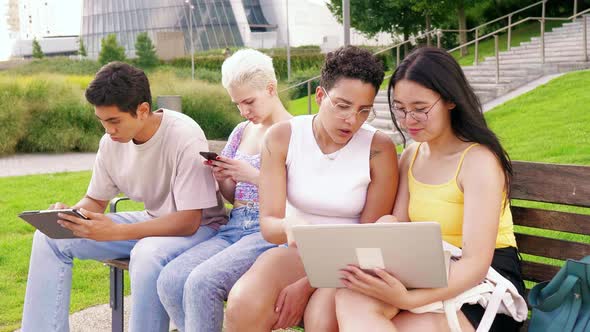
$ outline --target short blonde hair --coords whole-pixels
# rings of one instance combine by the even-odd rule
[[[248,84],[254,88],[259,89],[265,89],[270,82],[276,85],[277,81],[271,57],[256,50],[252,49],[241,49],[226,59],[223,63],[222,68],[222,85],[227,89],[234,86],[239,86],[244,84]]]

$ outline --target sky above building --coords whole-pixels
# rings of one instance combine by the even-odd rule
[[[12,43],[9,37],[8,26],[6,20],[8,0],[0,0],[0,61],[6,60],[9,56],[11,52],[12,47]]]
[[[43,15],[42,20],[45,22],[43,26],[36,25],[32,27],[32,34],[42,37],[47,35],[46,27],[50,28],[49,36],[79,35],[80,31],[82,11],[81,8],[82,4],[82,0],[64,0],[54,1],[20,0],[19,9],[23,1],[33,6],[31,12],[34,15]],[[7,22],[7,12],[9,0],[0,0],[0,61],[6,60],[11,55],[14,40],[10,38],[9,28]],[[42,5],[48,1],[48,6]]]

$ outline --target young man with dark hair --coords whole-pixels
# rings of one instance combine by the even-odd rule
[[[149,82],[144,72],[125,63],[114,62],[103,66],[86,90],[86,98],[94,107],[96,116],[107,132],[101,140],[87,194],[72,207],[81,211],[89,220],[61,215],[60,224],[81,238],[54,240],[37,231],[34,236],[21,331],[69,331],[68,318],[73,258],[101,260],[130,257],[130,270],[132,302],[130,331],[168,331],[169,319],[157,295],[157,279],[162,268],[179,254],[214,235],[220,225],[227,222],[224,206],[216,189],[216,183],[209,168],[203,165],[199,152],[208,150],[207,140],[199,125],[187,116],[177,112],[161,109],[152,113]],[[133,199],[144,203],[146,211],[103,214],[110,200],[121,192]],[[68,208],[64,203],[55,203],[50,209]]]

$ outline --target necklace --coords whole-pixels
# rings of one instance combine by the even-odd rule
[[[319,140],[317,136],[316,132],[314,132],[314,124],[316,120],[317,115],[313,117],[312,122],[312,132],[318,148],[324,157],[332,161],[337,159],[339,155],[343,148],[343,147],[331,153],[324,153],[319,146]],[[317,124],[321,126],[321,123]]]

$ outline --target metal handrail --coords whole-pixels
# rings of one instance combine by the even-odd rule
[[[463,47],[469,46],[477,41],[482,41],[480,40],[486,39],[507,29],[521,24],[527,21],[532,20],[556,20],[569,21],[590,12],[590,8],[589,8],[581,12],[566,18],[550,17],[528,17],[516,22],[506,26],[498,29],[485,35],[458,46],[452,49],[448,50],[449,53],[456,51]]]
[[[542,0],[540,1],[515,11],[511,13],[482,24],[474,28],[468,30],[452,29],[432,29],[422,34],[425,36],[435,33],[438,34],[438,32],[471,32],[482,27],[498,21],[533,7],[549,0]],[[387,51],[404,45],[412,41],[408,39],[378,51],[372,54],[377,55],[383,53]],[[310,82],[320,77],[320,74],[307,80],[288,87],[279,92],[283,92],[307,83],[308,81]],[[471,42],[458,46],[461,47],[467,46],[472,43]]]
[[[409,40],[402,41],[380,50],[372,54],[377,55],[383,53],[392,49],[400,47],[408,43],[412,43],[412,39],[407,39]],[[308,79],[308,80],[297,83],[284,89],[279,91],[279,92],[283,92],[299,86],[305,84],[314,80],[321,77],[321,75],[319,75]],[[439,31],[444,31],[440,29],[433,29],[422,33],[422,37],[424,37],[428,35],[429,34],[433,35],[434,34],[438,34]],[[415,36],[414,39],[416,38]]]
[[[447,51],[451,53],[465,47],[487,38],[508,29],[509,28],[513,27],[530,20],[533,18],[529,17],[528,17],[504,27],[498,29],[483,36],[479,36],[476,38],[470,41],[456,47]]]
[[[482,24],[474,28],[466,30],[454,29],[432,29],[426,32],[422,32],[417,36],[410,37],[410,39],[399,42],[393,45],[378,51],[372,54],[377,55],[396,48],[397,50],[397,61],[396,68],[399,63],[400,47],[408,43],[414,43],[416,39],[426,38],[429,35],[436,35],[438,39],[437,43],[440,48],[440,37],[443,32],[476,32],[476,37],[472,40],[446,51],[450,53],[473,44],[476,44],[474,64],[478,65],[478,49],[477,45],[480,41],[493,36],[496,40],[495,42],[496,48],[495,52],[497,72],[496,80],[499,81],[499,53],[498,48],[497,35],[502,32],[508,29],[508,49],[510,49],[511,33],[511,28],[531,20],[537,20],[541,22],[541,53],[542,61],[544,64],[544,24],[545,20],[566,21],[572,20],[590,12],[590,8],[578,13],[575,10],[573,15],[566,18],[552,17],[545,17],[545,5],[548,0],[543,0]],[[522,19],[516,22],[512,22],[512,16],[519,13],[536,6],[540,4],[543,4],[542,17],[535,17],[533,16]],[[506,18],[510,19],[507,25],[483,36],[478,36],[478,30],[485,26],[499,21]],[[321,77],[320,75],[311,78],[288,87],[279,92],[283,92],[302,85],[307,84],[308,90],[308,112],[311,112],[311,82]],[[585,43],[585,54],[587,54],[587,43]],[[392,75],[387,75],[384,79],[389,79]],[[589,56],[585,55],[587,62]],[[586,25],[586,19],[584,19],[584,25]],[[584,40],[586,40],[586,34],[584,34]]]
[[[512,16],[516,14],[531,8],[548,1],[549,0],[542,0],[538,2],[510,13],[503,16],[482,24],[474,28],[467,30],[467,32],[472,32],[476,30],[478,30],[485,26],[496,22],[501,20]]]

